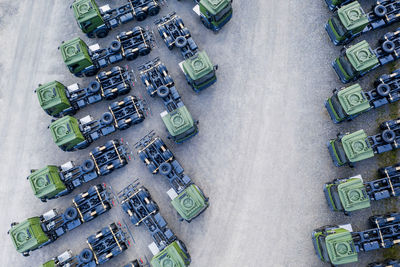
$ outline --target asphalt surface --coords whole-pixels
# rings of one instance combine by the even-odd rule
[[[67,85],[78,82],[83,86],[89,84],[90,78],[75,78],[68,72],[57,49],[61,42],[80,35],[88,44],[98,43],[105,48],[118,32],[129,29],[137,24],[154,28],[154,17],[139,23],[134,22],[116,29],[105,39],[88,39],[79,31],[69,7],[71,1],[22,0],[18,1],[0,0],[0,7],[0,158],[1,181],[0,192],[0,237],[1,241],[0,266],[37,266],[69,249],[76,253],[85,247],[85,238],[113,221],[129,221],[119,206],[114,207],[110,212],[70,232],[52,244],[31,253],[31,257],[25,258],[17,253],[6,233],[11,222],[42,214],[50,209],[67,207],[75,195],[100,182],[106,182],[117,192],[137,178],[147,187],[159,206],[170,227],[189,249],[194,267],[267,266],[323,266],[314,253],[310,235],[313,228],[332,223],[352,223],[355,230],[366,229],[368,216],[398,209],[395,199],[372,204],[372,209],[356,213],[349,217],[331,212],[328,208],[322,190],[323,182],[360,173],[368,180],[374,179],[376,168],[396,163],[396,152],[357,164],[355,169],[334,167],[324,144],[339,131],[351,131],[363,128],[369,133],[375,133],[379,121],[396,117],[398,108],[396,104],[364,115],[352,122],[337,126],[332,124],[322,102],[330,95],[333,88],[342,86],[329,64],[341,51],[330,43],[323,26],[332,13],[326,8],[324,1],[271,1],[254,0],[249,3],[234,1],[234,17],[217,36],[204,28],[192,10],[193,2],[170,0],[158,17],[177,10],[200,48],[206,50],[213,62],[219,64],[218,83],[198,95],[191,91],[178,67],[181,58],[178,51],[169,51],[156,32],[158,47],[147,56],[128,63],[137,75],[137,67],[157,56],[166,64],[186,105],[195,119],[199,120],[200,134],[184,144],[178,145],[166,139],[166,132],[159,115],[163,108],[160,100],[147,97],[144,87],[138,80],[132,94],[142,96],[148,101],[152,114],[142,124],[99,140],[88,149],[76,152],[63,152],[53,143],[47,127],[52,119],[41,110],[33,91],[39,83],[57,80]],[[166,193],[170,186],[160,175],[152,176],[136,156],[126,167],[77,189],[70,195],[44,203],[35,198],[26,179],[30,169],[41,168],[49,164],[59,165],[71,160],[78,163],[88,155],[90,149],[112,138],[122,138],[132,145],[152,129],[165,140],[192,179],[199,185],[210,198],[211,205],[208,210],[191,223],[179,222]],[[152,257],[147,247],[152,241],[144,226],[136,227],[129,225],[134,238],[133,247],[103,266],[120,266],[137,257]],[[360,254],[360,262],[350,266],[364,266],[369,262],[398,254],[396,249]],[[90,114],[96,118],[107,109],[107,101],[83,109],[75,117],[80,118]],[[370,74],[360,82],[367,90],[378,75],[393,69],[393,65]],[[374,42],[385,32],[395,29],[396,25],[361,38]],[[112,8],[125,1],[109,1]],[[363,1],[364,8],[370,6],[373,1]],[[100,5],[108,2],[97,0]]]

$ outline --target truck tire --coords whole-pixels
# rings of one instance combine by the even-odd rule
[[[84,249],[83,249],[79,255],[79,260],[83,263],[88,263],[93,260],[93,254],[92,250],[88,249],[90,248],[86,248]]]
[[[149,213],[151,213],[157,210],[158,208],[156,204],[152,201],[150,203],[146,204],[146,209],[147,209]]]
[[[100,81],[104,81],[104,80],[108,79],[108,76],[106,72],[104,71],[100,72],[97,76],[97,77]]]
[[[376,89],[378,94],[383,97],[385,97],[389,95],[391,89],[389,85],[382,83],[378,85]]]
[[[104,146],[105,146],[105,150],[107,151],[114,148],[114,141],[112,140],[108,141],[107,141]]]
[[[167,36],[164,40],[169,50],[172,50],[173,48],[173,38],[171,36]]]
[[[106,89],[104,92],[104,98],[107,100],[112,100],[116,98],[117,96],[116,92],[115,94],[111,89]]]
[[[167,97],[170,92],[168,87],[166,86],[161,86],[157,88],[157,94],[160,98],[164,98]]]
[[[116,67],[113,67],[110,69],[111,75],[115,76],[116,75],[120,75],[121,68],[118,66],[114,66]]]
[[[108,34],[108,30],[106,29],[102,29],[98,30],[95,34],[97,38],[105,38]]]
[[[387,14],[387,10],[385,6],[379,4],[374,7],[374,13],[377,14],[375,15],[379,17],[383,17]]]
[[[146,44],[140,44],[138,47],[139,51],[139,55],[142,56],[148,55],[149,54],[151,50],[149,46]]]
[[[129,84],[126,84],[122,83],[117,86],[118,91],[117,91],[119,95],[124,95],[130,92],[131,88],[130,88]]]
[[[156,4],[156,3],[152,1],[153,2],[151,2],[147,5],[148,9],[148,13],[150,16],[154,16],[158,14],[160,10],[160,6]]]
[[[138,51],[135,50],[134,52],[133,49],[132,50],[125,53],[126,60],[128,61],[132,61],[136,59],[139,55]]]
[[[384,41],[382,45],[382,49],[384,52],[389,54],[393,52],[395,48],[395,45],[393,41],[387,40],[385,41]]]
[[[164,64],[160,64],[157,68],[159,72],[163,74],[164,71],[168,76],[168,71],[165,65]]]
[[[387,129],[383,131],[381,135],[382,135],[382,139],[387,143],[392,143],[395,139],[396,136],[394,131]]]
[[[136,17],[137,21],[142,21],[146,19],[147,15],[143,10],[143,9],[139,7],[140,8],[137,8],[134,10],[136,14]]]
[[[96,75],[99,70],[96,68],[92,68],[94,69],[91,69],[85,72],[84,75],[84,76],[89,77]]]
[[[122,41],[127,40],[129,38],[125,31],[123,32],[122,32],[117,36],[121,42]]]
[[[102,115],[101,119],[101,123],[105,125],[110,125],[113,121],[114,120],[112,114],[110,112],[106,112]]]
[[[129,128],[131,126],[125,122],[125,119],[121,119],[123,120],[119,120],[117,123],[118,127],[118,129],[123,130],[125,130]]]
[[[111,42],[110,47],[109,47],[111,51],[115,53],[120,51],[121,47],[121,43],[119,41],[115,40]]]
[[[78,213],[76,209],[77,208],[70,206],[72,207],[69,207],[65,210],[64,215],[64,216],[67,221],[71,221],[77,218]]]
[[[186,46],[188,42],[187,43],[187,39],[183,36],[178,36],[175,40],[175,44],[178,48],[182,48]]]
[[[99,92],[100,88],[100,83],[97,81],[93,81],[89,84],[88,88],[89,92],[93,94],[95,94]]]
[[[94,161],[91,159],[86,159],[83,163],[81,167],[82,167],[82,170],[86,173],[93,171],[95,166]]]
[[[160,174],[164,175],[166,176],[170,174],[172,170],[172,168],[171,164],[167,162],[164,162],[160,164],[159,169]]]

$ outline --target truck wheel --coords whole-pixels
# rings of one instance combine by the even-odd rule
[[[129,128],[130,127],[129,124],[126,123],[124,119],[121,120],[120,119],[117,123],[118,127],[118,129],[123,130],[125,130]]]
[[[104,81],[104,80],[108,79],[108,76],[106,72],[104,71],[100,72],[97,76],[97,77],[100,81]]]
[[[125,55],[127,61],[132,61],[136,59],[138,56],[140,54],[136,51],[128,51]]]
[[[114,75],[119,75],[121,70],[122,69],[118,66],[114,66],[116,67],[113,67],[110,69],[111,75],[116,76]]]
[[[156,2],[150,2],[147,7],[148,7],[148,13],[150,16],[154,16],[158,14],[160,10],[160,6],[156,4],[154,3]]]
[[[177,27],[182,29],[180,25],[182,25],[182,27],[184,27],[184,23],[182,19],[180,18],[176,18],[175,23],[175,24]]]
[[[90,77],[96,75],[98,71],[98,69],[96,68],[89,70],[84,73],[84,74],[86,77]]]
[[[393,52],[395,48],[395,45],[393,41],[388,40],[384,42],[383,41],[382,47],[383,51],[388,54]]]
[[[164,163],[160,164],[159,169],[160,174],[164,175],[166,176],[170,174],[172,170],[172,168],[171,164],[167,162],[162,162]]]
[[[131,223],[135,225],[136,224],[140,221],[140,219],[134,211],[132,214],[132,216],[130,216],[130,219]]]
[[[382,137],[383,141],[385,141],[387,143],[392,143],[395,139],[396,135],[395,135],[394,131],[387,129],[382,132]]]
[[[184,28],[183,28],[181,32],[182,32],[184,36],[189,36],[190,38],[191,34],[190,36],[190,32],[186,27]]]
[[[146,208],[148,211],[150,213],[157,210],[158,209],[156,204],[153,202],[149,202],[151,203],[146,204]]]
[[[161,86],[157,88],[157,94],[160,98],[164,98],[168,96],[170,92],[168,87],[166,86]]]
[[[168,76],[168,71],[165,65],[163,64],[161,64],[157,67],[159,72],[163,74],[164,71]]]
[[[114,148],[114,141],[112,140],[108,141],[107,141],[104,146],[105,146],[105,150],[107,151]]]
[[[164,39],[164,40],[169,50],[172,50],[173,48],[173,41],[172,37],[168,36]]]
[[[123,32],[121,32],[117,37],[122,41],[127,40],[129,38],[125,31]]]
[[[140,159],[144,162],[145,162],[145,160],[147,157],[147,155],[145,151],[140,151],[138,154]]]
[[[121,43],[119,41],[115,40],[111,42],[110,47],[109,47],[112,52],[116,52],[115,53],[120,51],[121,47]]]
[[[108,30],[106,29],[101,29],[99,30],[95,33],[97,38],[105,38],[108,34]]]
[[[105,112],[102,116],[101,118],[101,122],[102,124],[107,125],[111,124],[113,121],[113,117],[111,113],[109,112]]]
[[[90,263],[88,262],[92,261],[93,257],[93,252],[88,248],[84,248],[86,249],[83,249],[79,255],[79,260],[84,263]]]
[[[383,17],[387,14],[387,10],[385,6],[381,5],[376,5],[374,9],[374,13],[379,17]]]
[[[146,44],[141,44],[141,46],[140,44],[138,48],[139,50],[139,55],[142,56],[148,55],[150,52],[151,51],[149,46]]]
[[[97,81],[93,81],[89,84],[88,88],[90,93],[95,94],[99,92],[100,88],[100,83]]]
[[[156,167],[153,162],[150,162],[147,166],[148,170],[153,174],[155,173]]]
[[[117,96],[117,94],[111,91],[113,90],[110,89],[106,89],[104,92],[104,98],[107,100],[112,100],[116,98]]]
[[[64,214],[65,218],[67,221],[71,221],[77,218],[78,213],[76,209],[77,208],[70,206],[72,207],[68,207],[65,211]]]
[[[175,40],[175,44],[178,48],[182,48],[186,46],[187,44],[187,39],[183,36],[178,36]]]
[[[119,95],[124,95],[130,92],[131,88],[130,88],[129,84],[126,84],[122,83],[117,86],[118,91],[117,91]]]
[[[140,35],[143,30],[143,28],[139,26],[135,26],[132,30],[132,36],[135,36]]]
[[[92,159],[88,159],[86,160],[85,160],[81,167],[82,167],[82,170],[86,173],[93,171],[93,170],[95,166],[94,161]]]
[[[156,91],[153,86],[152,84],[148,84],[150,85],[146,87],[146,90],[148,94],[152,97],[154,97],[154,91]]]
[[[142,8],[138,8],[134,10],[136,14],[136,17],[137,21],[142,21],[146,19],[147,15],[143,10]]]
[[[382,83],[378,85],[376,91],[377,89],[377,92],[380,96],[385,97],[389,95],[390,91],[391,90],[389,85]]]

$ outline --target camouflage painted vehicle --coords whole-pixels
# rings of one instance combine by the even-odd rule
[[[20,223],[13,222],[9,231],[12,241],[16,250],[25,256],[29,256],[30,252],[43,247],[53,242],[66,233],[76,228],[86,222],[88,222],[111,209],[113,205],[111,194],[107,189],[105,185],[92,186],[87,192],[76,195],[71,205],[63,211],[59,211],[55,209],[49,211],[42,215],[30,218]]]
[[[381,132],[375,135],[367,136],[363,129],[350,134],[338,134],[337,138],[329,141],[327,146],[335,166],[339,166],[348,165],[353,166],[355,162],[361,161],[370,158],[374,157],[374,155],[397,149],[400,141],[400,119],[383,122],[380,126]]]
[[[90,38],[105,38],[112,29],[134,20],[141,21],[145,20],[149,16],[154,16],[158,14],[161,8],[160,1],[156,0],[129,0],[129,3],[123,5],[117,8],[110,8],[109,4],[99,7],[94,0],[75,0],[71,7],[73,10],[74,16],[80,29]]]
[[[315,251],[321,261],[331,263],[333,266],[345,264],[354,263],[358,261],[358,253],[363,252],[392,247],[400,241],[400,235],[397,230],[400,225],[400,213],[392,213],[394,214],[379,215],[370,217],[369,220],[372,228],[364,231],[358,232],[353,232],[351,225],[330,225],[319,228],[312,232],[312,239]]]
[[[373,5],[370,11],[365,12],[357,1],[352,2],[339,8],[332,18],[328,20],[328,22],[325,27],[330,38],[335,45],[340,45],[347,44],[360,35],[376,29],[388,26],[400,20],[400,3],[396,0],[388,0],[384,1],[380,1]]]

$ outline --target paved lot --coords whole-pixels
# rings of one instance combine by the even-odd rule
[[[364,127],[370,134],[376,130],[377,123],[397,114],[397,105],[364,115],[353,122],[338,126],[332,124],[322,104],[333,88],[342,86],[329,65],[340,50],[330,43],[322,27],[331,14],[322,1],[274,1],[252,0],[251,4],[234,1],[234,19],[217,35],[203,28],[191,9],[193,1],[171,1],[162,9],[162,15],[176,10],[183,18],[200,48],[205,50],[219,67],[217,84],[198,95],[191,91],[178,67],[181,58],[177,51],[169,52],[157,34],[158,48],[149,55],[128,65],[137,72],[138,65],[158,56],[165,62],[187,106],[195,118],[200,120],[200,135],[181,145],[167,142],[188,173],[210,198],[211,206],[206,212],[190,224],[179,222],[165,192],[170,188],[161,176],[151,176],[145,167],[137,158],[125,168],[82,187],[63,198],[42,203],[34,197],[26,178],[31,168],[41,168],[48,164],[58,165],[70,160],[80,161],[89,153],[89,149],[70,153],[63,152],[54,145],[47,127],[51,119],[41,109],[33,91],[38,84],[56,79],[67,85],[79,81],[81,85],[87,85],[89,79],[74,78],[65,67],[57,48],[61,42],[79,35],[91,44],[98,41],[104,48],[119,31],[128,30],[134,23],[115,29],[107,39],[89,40],[80,33],[69,8],[69,1],[22,0],[18,1],[0,0],[0,7],[0,99],[0,164],[2,183],[0,190],[0,237],[1,241],[0,266],[37,266],[69,248],[78,253],[85,245],[85,238],[107,224],[127,218],[118,206],[109,213],[73,231],[54,243],[33,253],[28,259],[16,253],[7,234],[10,222],[41,214],[55,207],[66,207],[74,195],[99,182],[105,182],[118,191],[137,177],[147,186],[173,231],[187,244],[195,267],[214,266],[219,267],[240,266],[322,266],[314,254],[310,236],[312,229],[325,224],[352,222],[355,229],[365,229],[368,215],[394,210],[398,205],[393,200],[371,205],[373,209],[357,213],[350,217],[332,213],[327,207],[322,190],[323,183],[338,177],[362,173],[366,179],[374,179],[377,167],[395,163],[395,153],[361,163],[354,169],[334,167],[325,147],[326,141],[340,130],[351,131]],[[153,114],[140,125],[113,135],[109,138],[122,138],[132,144],[152,129],[165,138],[166,132],[158,114],[162,111],[162,102],[147,97],[143,86],[139,81],[132,93],[147,99]],[[151,240],[144,227],[130,227],[135,239],[134,246],[104,266],[119,266],[139,256],[152,257],[147,247]],[[106,108],[108,103],[103,101],[77,113],[78,118],[90,114],[97,118]],[[397,251],[380,251],[360,256],[359,266]],[[362,80],[362,85],[369,89],[372,80],[389,68],[374,73]],[[365,37],[372,42],[384,33],[386,29]],[[138,24],[153,26],[154,17]],[[103,144],[108,138],[103,138],[90,147]],[[109,1],[113,7],[125,1]],[[369,6],[373,1],[367,0],[364,6]],[[99,5],[108,2],[98,0]]]

